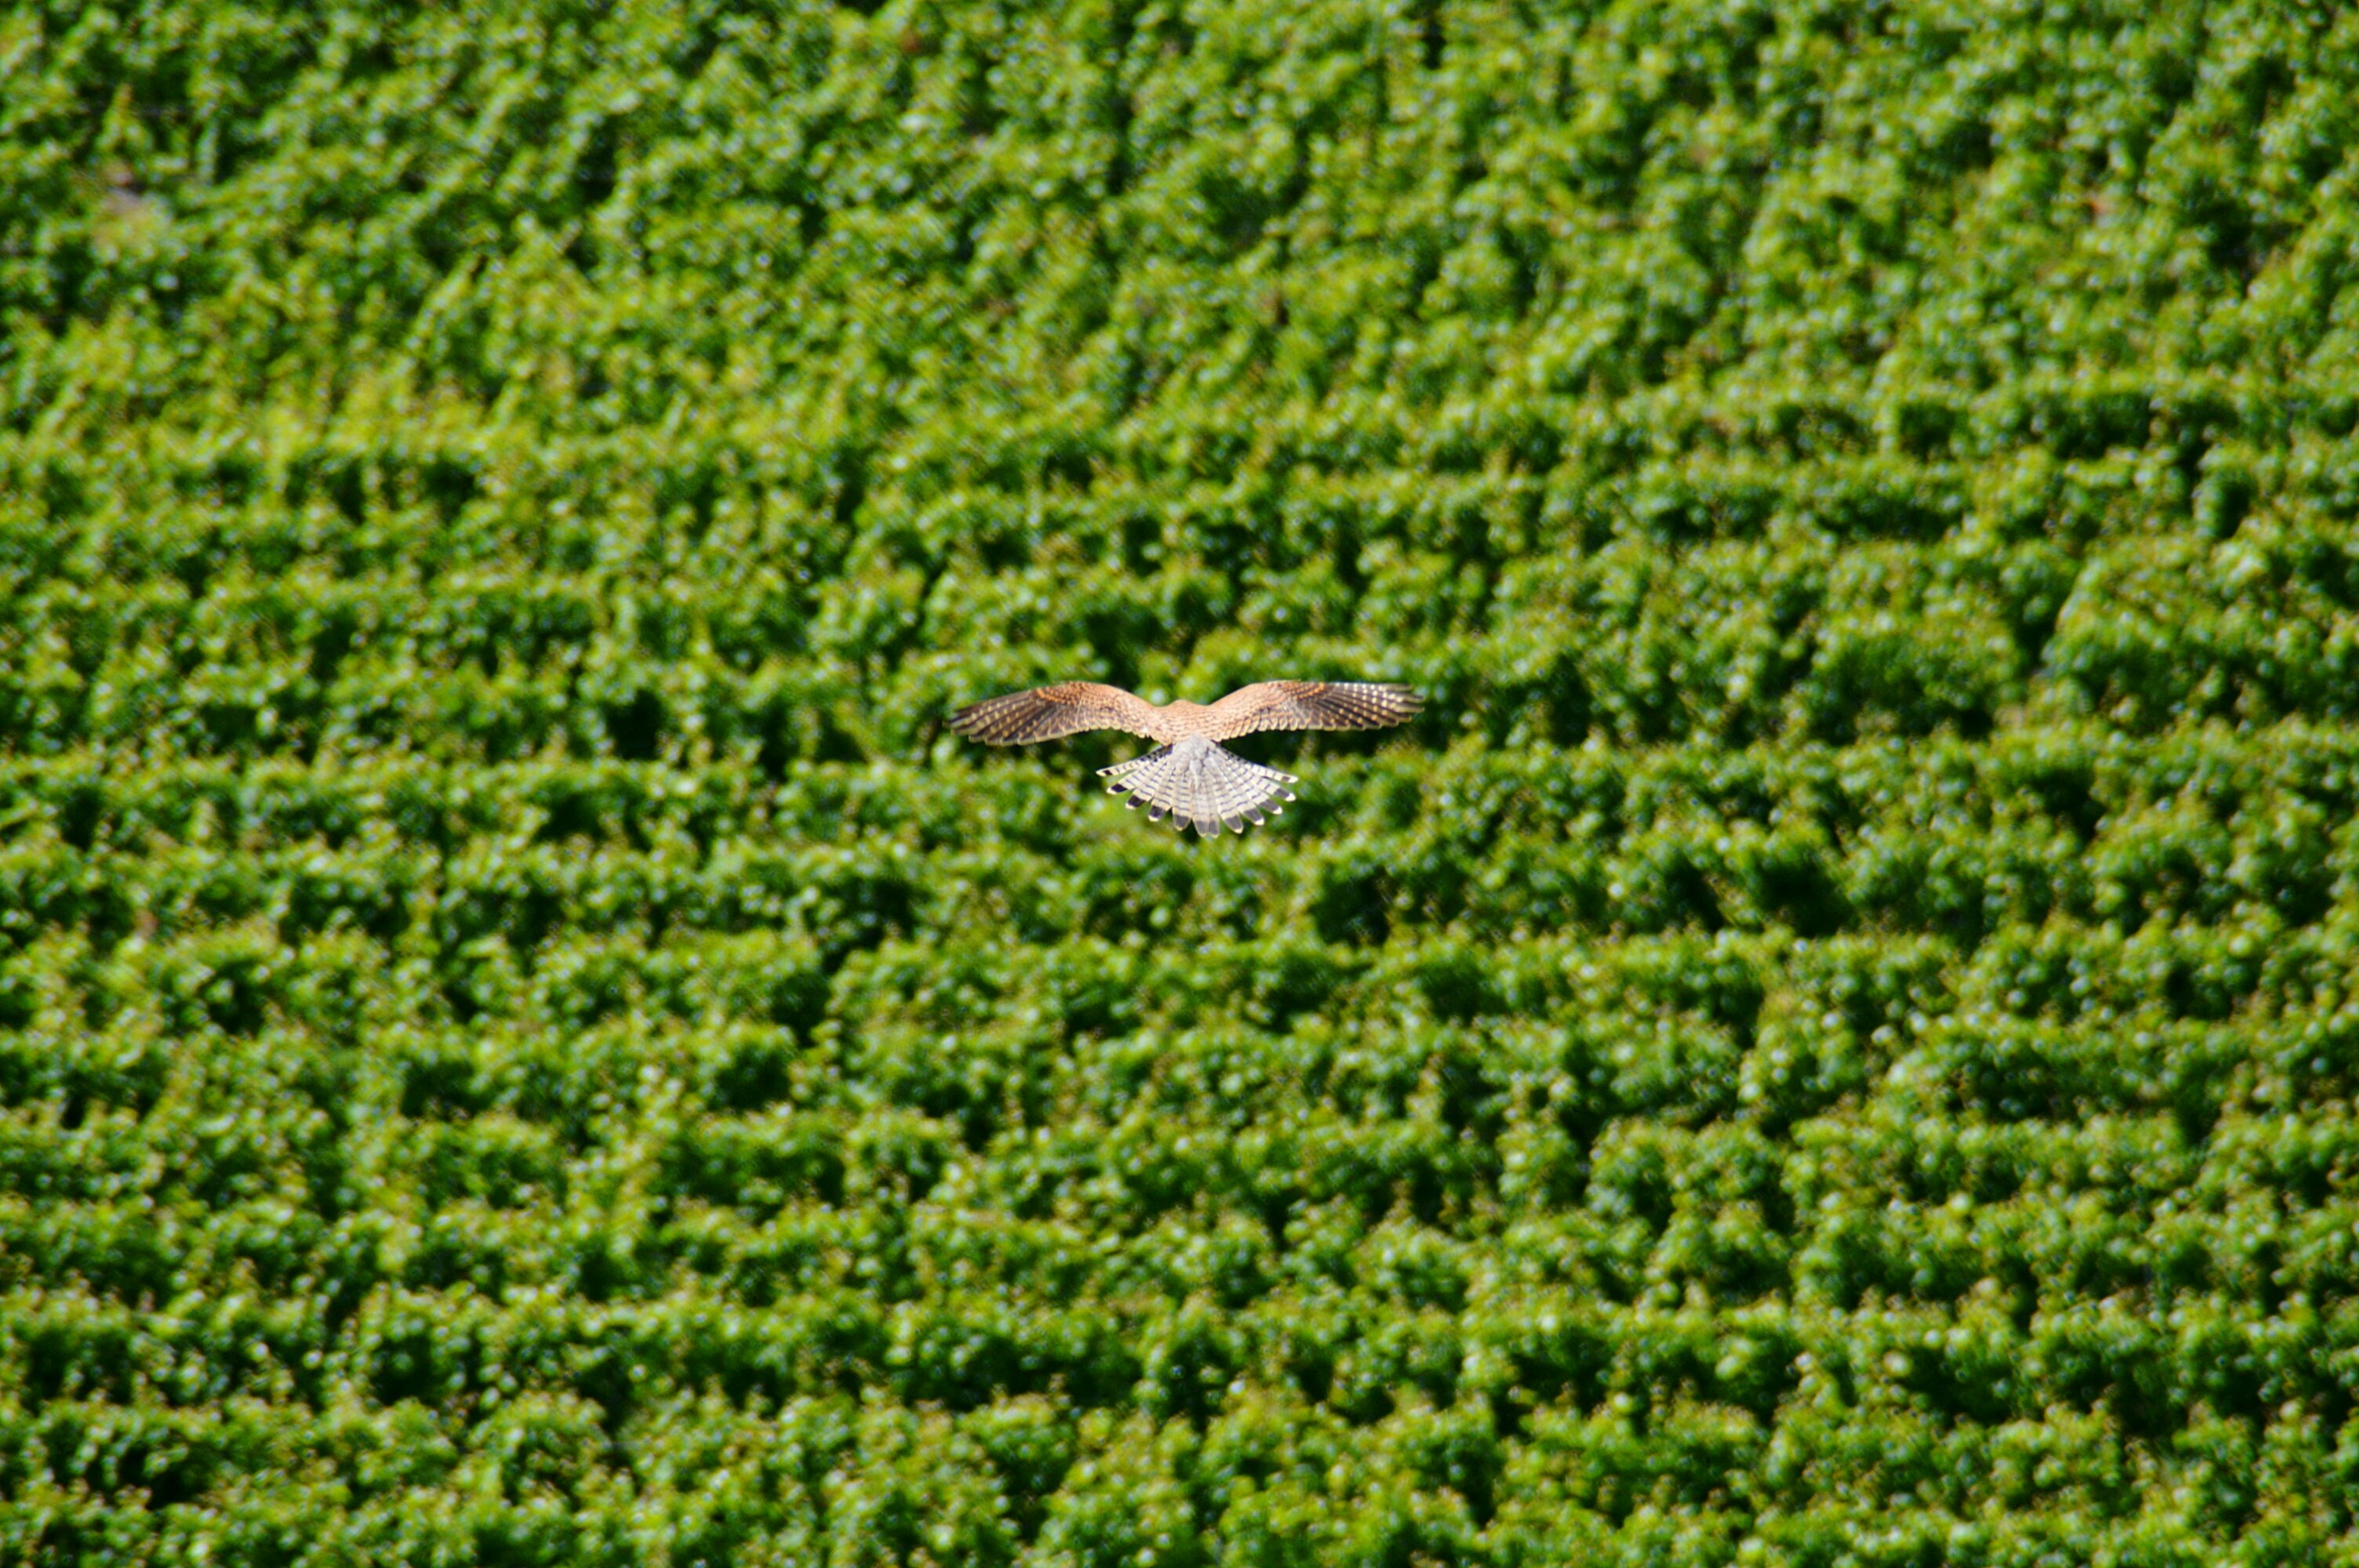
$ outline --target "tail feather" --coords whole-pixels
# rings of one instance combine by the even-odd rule
[[[1150,821],[1171,816],[1176,830],[1193,827],[1201,838],[1214,835],[1224,826],[1236,834],[1283,811],[1277,801],[1296,798],[1287,786],[1298,781],[1295,776],[1255,764],[1211,742],[1192,741],[1163,748],[1099,772],[1110,780],[1107,792],[1126,796],[1126,806],[1147,806]]]

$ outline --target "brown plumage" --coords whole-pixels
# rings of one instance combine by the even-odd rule
[[[1095,730],[1119,730],[1162,742],[1157,751],[1099,772],[1112,780],[1108,793],[1127,795],[1126,806],[1147,802],[1150,820],[1170,815],[1176,827],[1194,827],[1201,838],[1226,827],[1238,833],[1283,809],[1274,802],[1296,798],[1288,786],[1296,777],[1252,763],[1217,744],[1223,740],[1269,730],[1360,730],[1400,724],[1419,710],[1423,700],[1409,687],[1394,684],[1269,681],[1244,687],[1209,706],[1180,700],[1158,707],[1116,687],[1072,681],[992,698],[962,709],[950,719],[957,732],[992,745],[1025,744]]]

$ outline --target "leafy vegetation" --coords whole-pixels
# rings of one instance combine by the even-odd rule
[[[1189,3],[398,6],[19,5],[0,18],[0,1530],[14,1562],[2310,1563],[2351,1559],[2359,1483],[2359,11],[2282,3]],[[1271,675],[1412,680],[1431,700],[1406,731],[1245,743],[1307,783],[1278,825],[1199,849],[1115,809],[1088,778],[1121,744],[989,754],[939,732],[946,706],[1045,678],[1100,677],[1194,698]]]

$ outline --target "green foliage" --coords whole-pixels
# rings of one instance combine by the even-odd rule
[[[2359,1541],[2359,13],[2286,4],[1191,3],[395,6],[177,3],[15,7],[0,31],[0,1557],[38,1563],[2302,1563],[2351,1560]],[[1192,698],[1271,675],[1413,680],[1431,701],[1406,731],[1258,741],[1304,788],[1274,827],[1199,849],[1114,808],[1089,783],[1121,741],[988,754],[939,730],[946,707],[1041,678],[1103,677]]]

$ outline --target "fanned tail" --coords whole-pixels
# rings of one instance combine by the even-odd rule
[[[1127,796],[1125,806],[1135,807],[1145,802],[1150,821],[1169,816],[1179,830],[1192,826],[1201,837],[1211,837],[1224,826],[1236,834],[1283,811],[1277,802],[1297,798],[1287,786],[1298,781],[1296,776],[1256,764],[1208,741],[1191,741],[1160,748],[1138,758],[1098,771],[1110,780],[1108,793]]]

